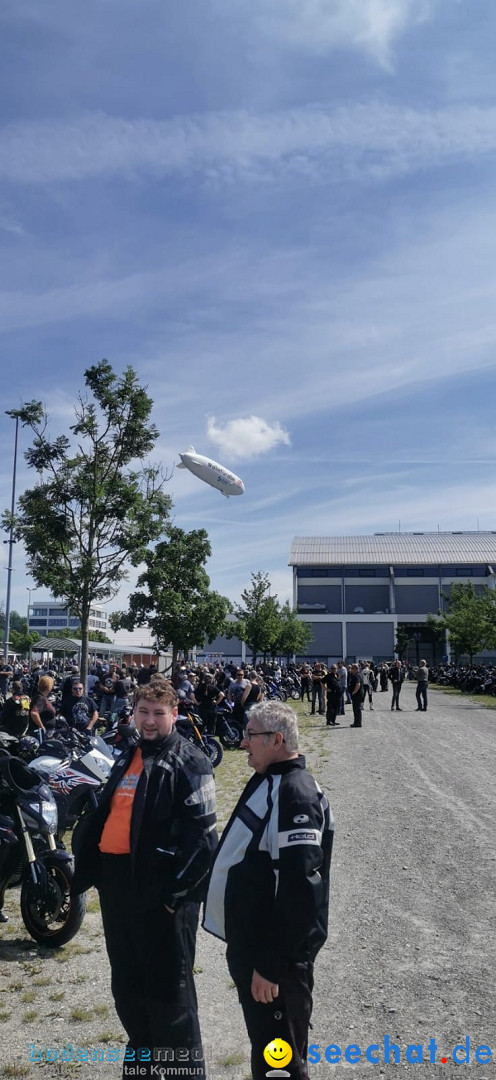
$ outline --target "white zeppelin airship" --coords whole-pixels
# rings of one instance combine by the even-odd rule
[[[197,453],[193,446],[189,446],[186,453],[178,454],[182,462],[177,465],[177,469],[186,468],[200,479],[217,489],[226,497],[244,494],[244,485],[241,479],[224,466],[207,457]]]

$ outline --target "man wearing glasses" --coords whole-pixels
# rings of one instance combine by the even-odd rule
[[[244,790],[224,832],[211,872],[203,925],[205,929],[227,942],[227,962],[238,993],[252,1047],[252,1080],[265,1080],[267,1068],[262,1051],[276,1038],[290,1044],[293,1056],[286,1069],[292,1080],[308,1080],[307,1063],[308,1031],[312,1008],[313,962],[327,935],[330,864],[334,824],[327,799],[312,776],[306,770],[304,757],[299,754],[297,718],[291,707],[276,700],[256,704],[250,711],[242,745],[255,772]]]
[[[98,710],[95,701],[84,693],[84,688],[79,678],[72,681],[71,692],[71,696],[65,699],[62,704],[61,712],[70,727],[75,727],[79,730],[87,730],[91,731],[98,719]]]

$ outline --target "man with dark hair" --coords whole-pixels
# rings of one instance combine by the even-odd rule
[[[305,766],[305,759],[299,754],[297,718],[291,707],[276,700],[254,705],[248,714],[243,744],[255,773],[243,792],[225,830],[212,868],[205,910],[204,928],[227,942],[227,964],[236,985],[252,1047],[251,1067],[253,1080],[264,1080],[267,1072],[264,1049],[277,1038],[286,1041],[291,1048],[291,1061],[284,1066],[292,1080],[308,1080],[307,1063],[308,1030],[312,1012],[313,962],[327,935],[330,864],[333,834],[333,820],[326,797]]]
[[[137,688],[133,720],[140,735],[138,746],[131,743],[113,768],[97,810],[85,818],[73,838],[76,864],[73,892],[78,894],[94,884],[99,889],[103,924],[112,974],[112,989],[117,1012],[129,1038],[123,1077],[166,1075],[176,1076],[179,1067],[182,1076],[203,1077],[204,1071],[193,969],[199,910],[216,841],[215,822],[215,790],[211,765],[203,753],[176,732],[177,696],[171,685],[153,682]],[[149,1051],[148,1063],[138,1052]]]

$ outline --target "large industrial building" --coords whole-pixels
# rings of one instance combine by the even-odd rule
[[[293,542],[289,562],[293,569],[294,606],[301,618],[312,626],[313,637],[308,656],[329,663],[343,657],[349,661],[366,658],[379,662],[394,657],[397,627],[404,627],[411,637],[405,657],[415,661],[420,657],[431,663],[450,656],[449,641],[439,642],[426,623],[428,613],[436,614],[446,606],[445,596],[454,582],[472,582],[476,591],[484,586],[495,589],[496,559],[496,531],[486,532],[383,533],[367,536],[327,537],[296,537]],[[484,652],[478,660],[494,659],[493,655]]]

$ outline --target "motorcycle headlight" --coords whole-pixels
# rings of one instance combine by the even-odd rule
[[[49,834],[54,834],[57,832],[58,820],[58,816],[56,803],[52,800],[48,801],[44,800],[41,803],[41,814],[44,821],[48,827]]]

